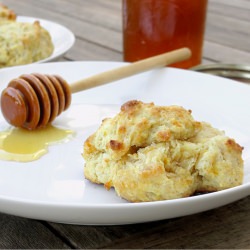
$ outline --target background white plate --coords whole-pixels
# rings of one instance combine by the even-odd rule
[[[67,28],[66,27],[54,22],[38,18],[32,17],[18,16],[17,19],[18,22],[25,22],[32,23],[37,20],[40,22],[41,26],[45,28],[50,34],[54,45],[54,50],[51,56],[45,59],[35,62],[33,63],[39,63],[53,61],[64,55],[73,45],[75,41],[75,37],[73,33]]]
[[[0,161],[0,211],[6,213],[37,219],[76,224],[121,224],[151,221],[187,215],[196,213],[218,207],[240,199],[250,194],[250,128],[250,90],[249,86],[230,80],[195,72],[170,68],[164,68],[155,70],[82,92],[73,95],[73,105],[55,121],[54,125],[61,125],[76,131],[76,136],[69,143],[51,146],[48,153],[38,161],[27,163]],[[101,120],[105,117],[114,115],[118,110],[120,105],[131,99],[136,99],[161,105],[180,105],[192,110],[195,119],[210,122],[213,126],[226,131],[227,135],[234,137],[244,148],[243,157],[245,161],[244,171],[245,176],[243,185],[223,191],[187,198],[165,201],[142,203],[129,203],[117,197],[113,190],[107,191],[100,185],[95,185],[84,179],[83,171],[84,161],[81,155],[83,142],[100,124]],[[122,65],[122,63],[108,62],[63,62],[57,63],[35,64],[5,69],[0,72],[0,92],[10,80],[24,73],[38,72],[43,73],[59,74],[70,83],[85,77]],[[0,129],[3,130],[9,127],[0,113]]]

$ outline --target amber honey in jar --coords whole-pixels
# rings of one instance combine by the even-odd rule
[[[181,68],[189,68],[200,64],[202,59],[202,53],[206,16],[207,0],[123,0],[123,39],[124,61],[132,62],[169,51],[183,47],[189,47],[192,52],[192,56],[189,60],[171,65],[171,66]]]

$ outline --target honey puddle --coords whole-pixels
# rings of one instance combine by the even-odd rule
[[[52,144],[65,142],[69,140],[72,136],[74,132],[70,130],[58,128],[51,125],[45,128],[39,129],[33,131],[29,131],[24,129],[16,128],[12,128],[8,130],[0,132],[0,160],[16,161],[23,162],[28,162],[36,160],[48,152],[48,146]]]

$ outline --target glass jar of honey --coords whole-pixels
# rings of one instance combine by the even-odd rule
[[[205,26],[206,16],[207,0],[123,0],[123,39],[124,61],[132,62],[183,47],[187,47],[191,49],[192,53],[191,59],[171,65],[171,66],[181,68],[189,68],[197,65],[201,63]]]

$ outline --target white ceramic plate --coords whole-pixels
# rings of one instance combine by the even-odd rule
[[[73,102],[70,108],[54,121],[54,125],[61,125],[76,131],[76,136],[67,143],[51,146],[48,153],[39,160],[27,163],[0,161],[0,211],[6,213],[25,217],[58,222],[77,224],[125,224],[159,220],[193,214],[218,207],[248,196],[250,192],[250,118],[249,114],[250,106],[250,90],[249,86],[234,81],[200,73],[170,68],[165,68],[152,71],[79,93],[73,95]],[[226,131],[227,135],[234,137],[244,148],[243,157],[245,161],[244,171],[245,176],[243,185],[223,191],[187,198],[165,201],[142,203],[129,203],[119,198],[113,190],[107,191],[100,185],[95,185],[84,179],[83,170],[84,161],[81,155],[83,142],[100,124],[101,120],[105,117],[114,115],[118,110],[120,105],[131,99],[136,99],[161,105],[180,105],[192,110],[195,119],[210,122],[213,126]],[[123,63],[105,62],[63,62],[57,63],[36,64],[5,69],[0,72],[0,90],[2,90],[10,80],[24,73],[38,72],[43,73],[59,74],[68,81],[72,82],[96,73],[119,66]],[[0,114],[0,130],[7,129],[8,125]]]
[[[73,33],[67,28],[66,27],[54,22],[34,17],[18,16],[17,19],[18,22],[25,22],[32,23],[37,20],[40,22],[41,26],[45,28],[50,34],[54,45],[54,50],[52,54],[52,55],[45,59],[39,61],[34,63],[40,63],[45,62],[54,61],[64,55],[73,45],[75,41],[75,37]]]

